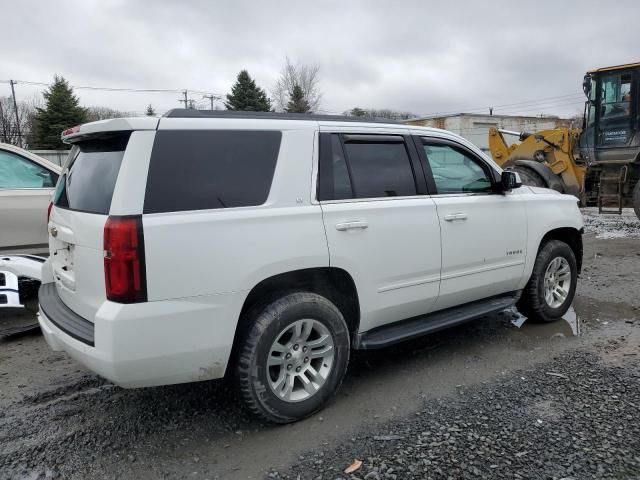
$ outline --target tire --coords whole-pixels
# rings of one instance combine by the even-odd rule
[[[540,247],[531,276],[518,303],[519,310],[533,322],[550,322],[561,318],[569,308],[574,297],[577,281],[577,263],[573,250],[564,242],[557,240],[550,240]],[[550,271],[554,271],[557,279],[566,278],[566,280],[555,283],[558,287],[555,294],[544,295],[549,292],[545,285],[545,277]],[[551,276],[546,286],[554,285],[554,280]]]
[[[347,368],[350,352],[350,340],[348,328],[340,310],[325,297],[309,292],[295,292],[281,297],[265,306],[258,306],[247,313],[248,328],[240,346],[236,370],[236,382],[243,400],[251,412],[268,421],[282,424],[300,420],[318,411],[334,396],[342,381]]]
[[[636,184],[633,190],[633,201],[632,199],[634,211],[639,220],[640,218],[640,179]]]
[[[519,174],[521,178],[523,185],[532,186],[536,187],[549,188],[545,181],[540,175],[530,168],[519,166],[514,166],[510,168]]]

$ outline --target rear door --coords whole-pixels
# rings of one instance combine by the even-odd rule
[[[440,294],[435,306],[438,310],[516,290],[522,277],[526,252],[527,220],[523,196],[514,192],[496,193],[497,173],[487,162],[466,146],[451,140],[429,137],[416,137],[416,144],[423,159],[426,163],[427,177],[439,217],[442,243],[442,270]]]
[[[131,132],[115,132],[86,138],[74,144],[67,167],[63,172],[55,190],[49,228],[50,262],[57,291],[62,301],[75,312],[92,322],[95,314],[106,298],[104,282],[103,237],[104,227],[110,211],[114,191],[127,146],[132,136]]]
[[[440,276],[440,229],[434,201],[426,194],[426,183],[411,138],[405,135],[406,130],[399,130],[373,134],[351,131],[320,133],[319,196],[329,248],[331,266],[344,269],[352,275],[357,286],[361,309],[361,332],[385,324],[426,313],[432,309],[438,295]]]
[[[47,239],[46,214],[51,195],[58,178],[58,173],[46,168],[30,159],[11,151],[0,148],[0,253],[37,253],[47,249]]]

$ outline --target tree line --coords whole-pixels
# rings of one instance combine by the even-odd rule
[[[61,76],[55,75],[53,83],[43,93],[43,98],[17,102],[17,115],[12,97],[0,98],[0,142],[23,146],[32,149],[66,149],[59,136],[63,130],[72,126],[92,121],[133,115],[129,112],[124,112],[105,107],[82,107],[70,84]],[[269,97],[264,89],[258,86],[247,70],[240,71],[224,102],[226,110],[267,112],[275,110],[290,113],[303,113],[318,112],[322,97],[319,85],[319,66],[295,64],[285,57],[285,63]],[[409,113],[386,109],[380,110],[356,108],[341,113],[344,115],[371,118],[377,117],[397,120],[414,116]],[[145,114],[154,117],[156,113],[152,105],[148,105]]]

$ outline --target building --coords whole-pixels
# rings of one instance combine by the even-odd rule
[[[451,115],[431,117],[414,118],[402,121],[406,124],[438,128],[448,130],[465,138],[473,143],[485,152],[489,153],[488,144],[488,133],[491,126],[518,132],[526,131],[531,132],[569,126],[570,120],[552,116],[517,116],[459,113]],[[518,138],[514,136],[512,142],[517,142]],[[507,135],[506,140],[511,140]]]

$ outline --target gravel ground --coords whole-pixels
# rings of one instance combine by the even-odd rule
[[[300,463],[285,473],[269,472],[269,478],[301,479],[477,479],[481,478],[564,479],[640,479],[640,361],[628,362],[624,367],[607,365],[595,354],[573,351],[533,370],[517,372],[499,383],[472,388],[459,388],[455,396],[425,403],[424,408],[408,419],[357,435],[337,446],[300,457]],[[355,459],[363,461],[361,468],[350,476],[342,472]]]
[[[629,208],[623,209],[622,215],[608,214],[604,215],[598,214],[598,207],[581,208],[585,224],[585,233],[594,233],[598,239],[619,238],[640,238],[640,220],[635,214],[633,209]]]
[[[51,351],[37,333],[0,340],[0,479],[136,479],[179,478],[240,479],[269,477],[345,479],[462,478],[550,478],[563,479],[606,478],[639,479],[638,472],[640,324],[640,242],[635,238],[600,239],[586,234],[584,272],[578,286],[573,312],[554,324],[513,326],[506,315],[493,316],[387,349],[354,353],[345,381],[335,401],[319,414],[296,424],[278,427],[263,424],[246,413],[232,389],[220,381],[124,391],[92,374],[64,354]],[[365,462],[352,476],[342,472],[355,457]]]

